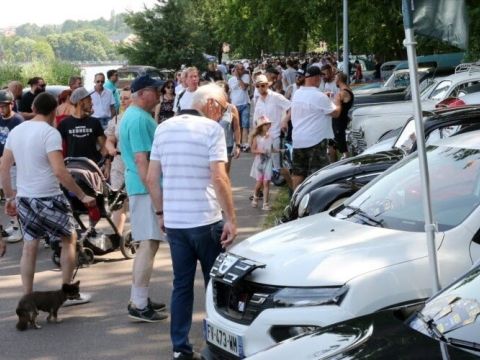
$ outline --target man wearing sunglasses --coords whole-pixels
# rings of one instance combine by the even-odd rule
[[[25,93],[20,100],[19,111],[25,120],[31,120],[35,115],[32,110],[32,106],[33,102],[37,95],[45,91],[46,84],[43,78],[39,77],[34,77],[28,80],[28,85],[30,85],[30,90]]]
[[[93,106],[93,112],[92,116],[99,119],[103,129],[105,130],[108,124],[108,121],[116,114],[115,105],[115,100],[112,92],[104,87],[105,77],[103,73],[98,73],[95,75],[94,82],[95,84],[94,91],[91,95]]]
[[[260,117],[264,116],[271,120],[270,134],[273,139],[273,147],[276,149],[280,149],[281,126],[281,120],[290,108],[290,101],[286,99],[283,95],[269,89],[270,83],[265,75],[257,76],[255,85],[258,91],[259,96],[255,104],[255,107],[253,119],[255,123]],[[273,155],[273,165],[275,169],[281,169],[280,153],[278,153]],[[287,181],[289,180],[289,176],[287,176]]]

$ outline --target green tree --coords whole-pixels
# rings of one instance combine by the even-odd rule
[[[130,13],[125,19],[126,23],[136,34],[137,40],[130,44],[124,44],[119,47],[119,52],[127,57],[130,63],[152,65],[159,67],[179,68],[183,64],[201,66],[204,62],[202,54],[205,50],[203,39],[203,29],[199,27],[194,15],[200,10],[194,8],[195,1],[183,0],[159,0],[157,4],[152,8],[139,13]]]

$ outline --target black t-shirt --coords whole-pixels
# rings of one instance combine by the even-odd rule
[[[9,132],[15,127],[20,124],[24,120],[23,117],[18,114],[14,114],[13,116],[8,119],[4,119],[4,118],[0,116],[0,156],[4,155],[3,154],[4,148]]]
[[[37,94],[33,94],[31,91],[27,91],[22,97],[20,101],[19,107],[19,111],[22,112],[31,113],[32,111],[32,105],[34,100]]]
[[[97,118],[89,117],[81,119],[70,116],[60,122],[58,129],[66,144],[66,156],[71,157],[86,157],[98,163],[102,158],[101,154],[97,148],[97,138],[104,135],[103,129],[98,119]]]

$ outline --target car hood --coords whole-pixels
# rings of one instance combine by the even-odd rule
[[[284,224],[260,233],[243,241],[231,249],[232,253],[266,265],[265,268],[255,270],[250,276],[251,281],[277,286],[339,286],[360,275],[396,264],[427,256],[423,233],[406,233],[401,231],[369,226],[335,218],[325,212]]]
[[[375,105],[370,105],[358,108],[353,111],[353,117],[364,116],[379,117],[385,114],[392,115],[404,115],[407,119],[414,112],[413,107],[413,101],[403,101],[399,102],[384,103]],[[435,103],[429,100],[425,100],[421,102],[422,106],[422,110],[433,110],[435,107]]]
[[[405,153],[398,149],[392,149],[388,151],[384,151],[372,154],[363,154],[345,159],[318,170],[302,182],[295,192],[292,198],[295,206],[298,206],[298,202],[302,199],[304,195],[319,187],[354,177],[364,175],[368,173],[378,172],[382,172],[403,158]]]

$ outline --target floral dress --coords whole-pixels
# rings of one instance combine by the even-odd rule
[[[256,139],[257,149],[266,152],[263,154],[256,154],[251,169],[250,176],[259,181],[266,181],[271,180],[273,167],[272,153],[273,143],[273,138],[268,134],[265,136],[257,135],[255,139]]]

